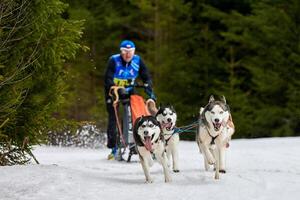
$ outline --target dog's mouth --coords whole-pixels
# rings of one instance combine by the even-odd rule
[[[219,131],[221,127],[222,123],[221,123],[215,122],[217,123],[213,123],[214,129],[215,131]]]
[[[149,151],[152,151],[152,146],[151,137],[149,136],[145,136],[144,139],[144,144],[145,148]]]
[[[173,128],[173,123],[172,122],[164,123],[163,121],[162,125],[164,129],[165,128],[167,131],[171,131]]]

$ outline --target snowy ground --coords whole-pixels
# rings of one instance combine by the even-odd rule
[[[38,147],[33,151],[41,165],[35,164],[24,166],[0,167],[0,200],[121,200],[134,200],[139,199],[154,200],[207,200],[221,199],[228,200],[246,200],[250,199],[261,200],[267,200],[300,199],[300,138],[283,138],[240,140],[233,140],[227,154],[227,174],[221,176],[221,180],[213,180],[213,171],[205,172],[202,159],[195,142],[180,142],[180,158],[181,172],[177,174],[172,173],[173,183],[164,183],[163,175],[161,166],[157,163],[150,169],[154,178],[154,184],[145,184],[141,165],[137,160],[137,155],[132,159],[137,162],[129,163],[105,160],[109,152],[107,149],[96,150],[73,148]]]

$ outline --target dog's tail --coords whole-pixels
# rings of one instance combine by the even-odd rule
[[[156,109],[156,104],[154,100],[150,99],[149,98],[146,102],[146,107],[151,115],[154,116],[155,116],[158,111],[157,107]]]

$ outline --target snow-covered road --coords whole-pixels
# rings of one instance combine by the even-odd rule
[[[35,164],[23,166],[0,167],[0,200],[130,200],[144,199],[149,200],[215,200],[219,199],[230,200],[281,200],[285,199],[292,200],[300,199],[300,137],[294,138],[278,138],[243,140],[233,140],[227,154],[227,173],[221,176],[220,180],[214,180],[212,171],[204,172],[202,155],[199,154],[196,142],[180,142],[180,174],[172,173],[172,183],[165,183],[161,166],[157,163],[150,169],[154,179],[154,183],[145,185],[143,171],[136,155],[132,158],[135,162],[130,163],[106,160],[109,151],[105,149],[92,150],[88,149],[48,147],[44,146],[35,148],[34,153],[41,164]]]

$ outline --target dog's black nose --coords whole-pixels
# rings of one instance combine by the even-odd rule
[[[148,131],[144,131],[144,135],[148,135],[150,133]]]
[[[219,121],[218,117],[217,119],[216,117],[215,122],[218,123]]]
[[[168,118],[167,121],[170,122],[173,120],[170,118]]]

